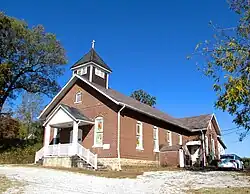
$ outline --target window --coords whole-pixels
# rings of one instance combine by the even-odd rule
[[[97,68],[95,68],[95,75],[96,75],[103,78],[105,77],[105,73],[101,70]]]
[[[171,131],[168,131],[167,134],[167,142],[169,146],[172,146],[172,136]]]
[[[205,136],[205,147],[206,155],[210,154],[209,153],[208,142],[208,138],[209,137]]]
[[[82,92],[77,92],[75,96],[75,103],[78,103],[82,102]]]
[[[78,71],[76,72],[78,75],[82,75],[87,74],[87,67],[84,67],[76,70]]]
[[[178,134],[178,139],[179,145],[182,145],[182,135],[180,134]]]
[[[143,132],[142,123],[138,121],[136,125],[136,149],[140,149],[143,150]]]
[[[94,138],[94,147],[102,147],[103,143],[103,118],[101,117],[97,117],[95,120]]]
[[[159,152],[159,139],[158,128],[157,127],[153,127],[153,132],[154,146],[154,152]]]

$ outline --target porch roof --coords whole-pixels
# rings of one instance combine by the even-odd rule
[[[44,124],[43,123],[44,127],[48,122],[51,125],[55,126],[64,125],[71,126],[72,122],[73,121],[80,122],[80,124],[94,124],[94,121],[83,114],[77,109],[64,104],[59,104],[55,110],[50,114]]]
[[[67,110],[69,114],[77,120],[81,120],[88,121],[92,122],[93,121],[84,115],[77,109],[73,107],[67,106],[69,105],[61,104],[60,104],[63,108]]]

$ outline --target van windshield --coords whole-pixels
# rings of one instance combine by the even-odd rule
[[[231,160],[232,159],[233,161],[234,157],[233,155],[223,155],[222,154],[221,159],[230,159]]]

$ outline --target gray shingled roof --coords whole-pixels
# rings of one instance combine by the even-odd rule
[[[89,121],[93,122],[93,121],[84,115],[77,109],[73,107],[68,106],[68,105],[63,104],[59,104],[68,111],[75,119],[80,120]]]
[[[173,117],[150,106],[140,102],[132,98],[114,90],[109,88],[110,89],[107,89],[96,84],[92,82],[91,83],[87,80],[84,78],[82,78],[91,84],[92,85],[93,85],[101,91],[115,100],[131,107],[145,114],[148,114],[152,116],[162,120],[169,123],[176,125],[189,131],[192,131],[187,127],[181,122],[177,119],[173,118]]]
[[[180,118],[178,119],[181,123],[189,128],[193,131],[200,129],[208,128],[207,127],[213,115],[211,114],[204,114],[206,115],[202,115],[190,117]]]
[[[113,71],[110,68],[102,59],[92,47],[89,52],[86,54],[71,67],[72,68],[76,67],[83,64],[90,62],[93,62],[110,71]]]

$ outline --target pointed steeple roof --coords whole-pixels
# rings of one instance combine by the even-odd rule
[[[93,62],[97,64],[98,65],[99,65],[105,69],[109,70],[107,71],[113,71],[110,68],[102,59],[97,53],[94,49],[95,48],[91,48],[89,52],[86,54],[71,67],[72,68],[74,68],[78,66],[89,62]]]

